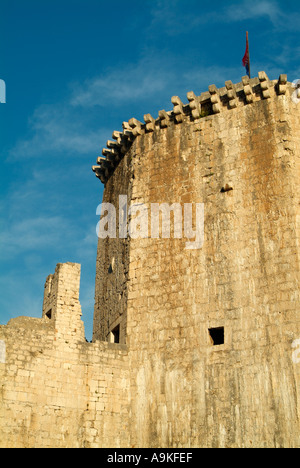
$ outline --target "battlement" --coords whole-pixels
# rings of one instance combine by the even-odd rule
[[[234,84],[230,81],[225,81],[225,87],[218,88],[214,85],[210,85],[208,92],[203,92],[200,96],[196,96],[193,91],[187,93],[188,104],[184,104],[178,96],[173,96],[171,100],[174,107],[172,111],[160,110],[157,118],[152,117],[151,114],[144,114],[145,124],[132,117],[128,122],[123,122],[123,132],[114,131],[112,135],[113,141],[107,141],[107,147],[103,149],[102,154],[97,160],[97,164],[91,168],[104,185],[131,146],[137,136],[152,132],[166,128],[172,124],[180,124],[187,120],[196,121],[202,118],[232,110],[242,106],[252,104],[258,101],[270,99],[287,93],[289,89],[293,89],[291,83],[288,83],[286,74],[281,74],[278,80],[270,80],[264,71],[258,73],[258,77],[251,79],[247,76],[242,77],[242,81],[238,84]]]

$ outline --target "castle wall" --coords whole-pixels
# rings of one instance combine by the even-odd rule
[[[5,348],[1,354],[0,365],[0,448],[6,447],[79,448],[121,446],[127,446],[129,434],[128,429],[128,370],[127,349],[123,346],[97,342],[88,344],[75,329],[79,324],[81,312],[73,306],[78,304],[79,265],[67,264],[57,266],[52,285],[65,292],[64,304],[56,304],[62,299],[52,297],[52,305],[56,311],[56,319],[37,319],[22,317],[10,321],[8,325],[0,327],[0,342]],[[73,318],[73,325],[68,329],[71,313]]]

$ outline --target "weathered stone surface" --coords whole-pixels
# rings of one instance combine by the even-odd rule
[[[265,74],[260,74],[261,81],[254,79],[246,82],[248,101],[244,104],[243,85],[234,87],[228,81],[226,91],[232,91],[229,101],[235,100],[236,108],[218,107],[219,113],[194,122],[185,116],[180,125],[172,124],[136,139],[128,153],[132,166],[131,200],[141,204],[205,202],[205,242],[201,251],[186,251],[182,239],[131,239],[128,252],[129,276],[126,313],[129,366],[131,370],[131,443],[136,446],[265,447],[299,447],[299,369],[292,359],[292,344],[300,335],[299,304],[299,180],[300,162],[297,151],[299,140],[297,134],[300,122],[300,108],[293,104],[289,93],[278,97],[276,82],[270,82]],[[224,327],[225,343],[220,346],[212,346],[208,329]],[[124,192],[119,174],[114,174],[108,182],[114,188],[112,200]],[[209,87],[219,107],[226,92]],[[108,252],[114,247],[111,241],[99,249]],[[114,288],[109,287],[106,294],[114,295]],[[179,99],[173,98],[173,104],[179,106]]]

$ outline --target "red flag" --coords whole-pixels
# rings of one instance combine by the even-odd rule
[[[250,79],[250,59],[249,48],[248,31],[246,34],[246,51],[242,61],[243,65],[246,69],[247,74],[249,77]]]

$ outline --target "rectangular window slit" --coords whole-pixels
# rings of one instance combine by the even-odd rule
[[[119,325],[113,329],[110,334],[110,342],[113,343],[120,343],[120,325]]]
[[[45,314],[48,319],[51,320],[52,316],[52,309],[51,309]]]
[[[223,345],[225,342],[225,338],[224,327],[220,327],[216,328],[213,328],[209,329],[209,333],[212,345],[215,346]]]

